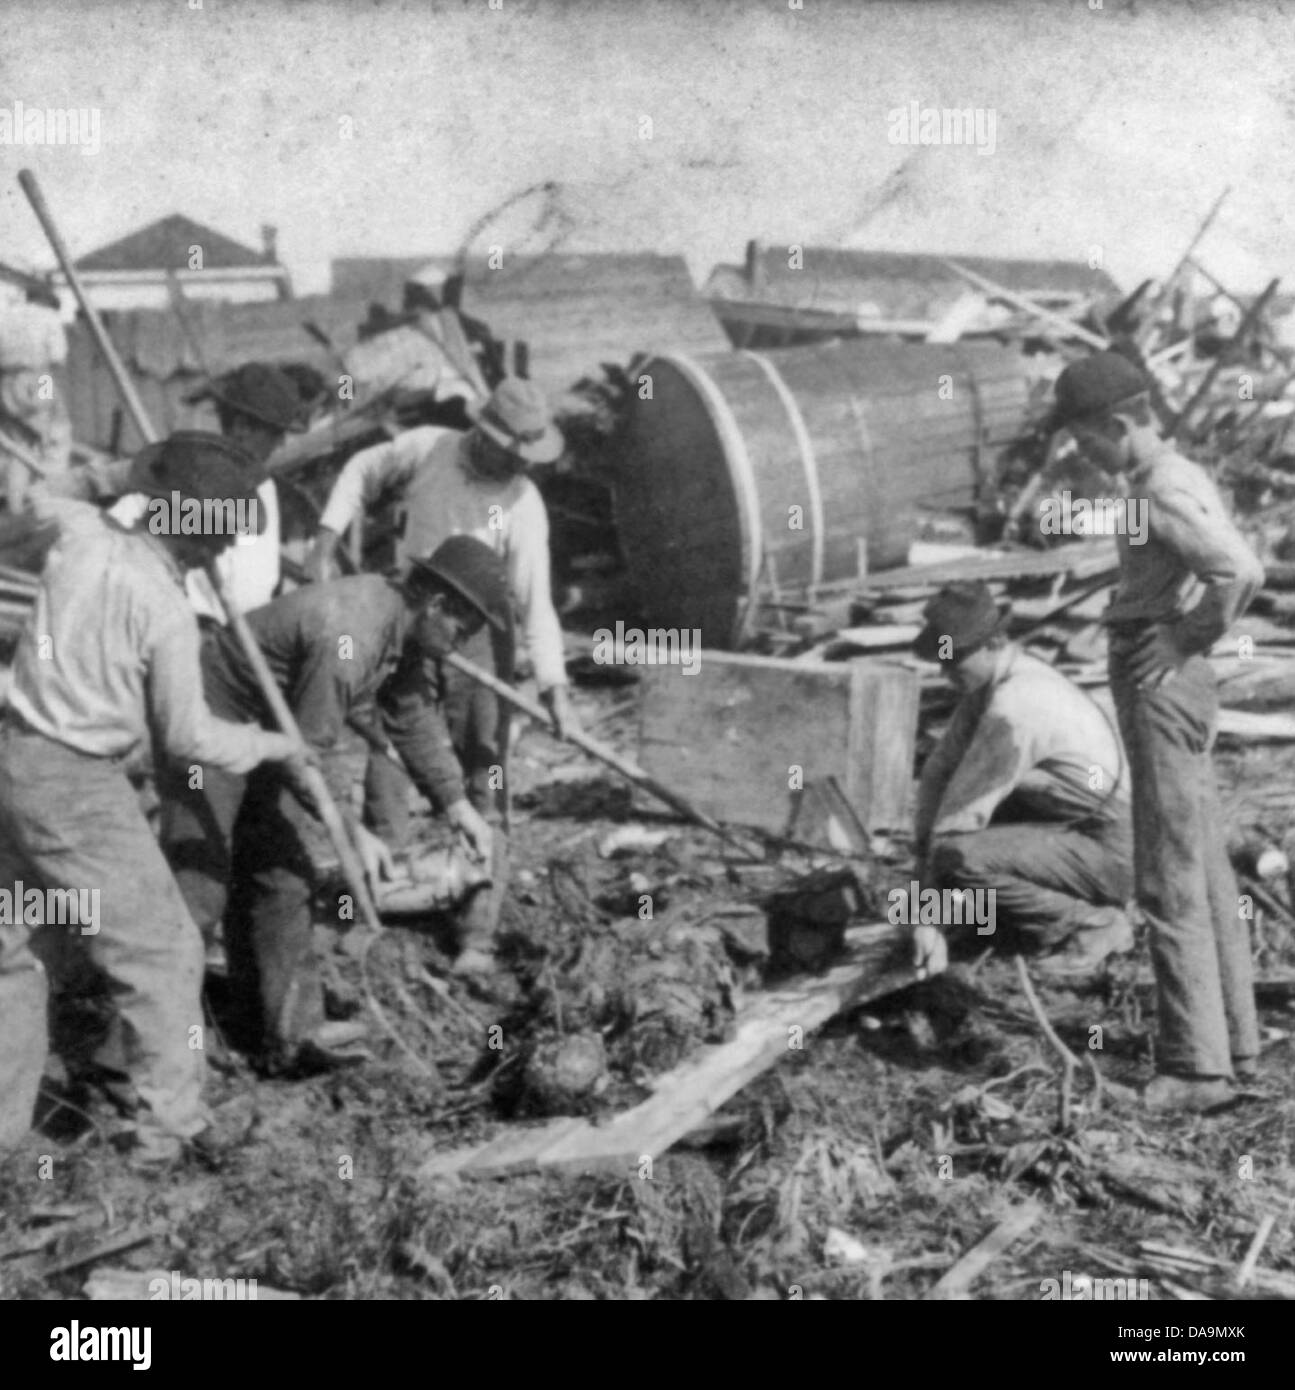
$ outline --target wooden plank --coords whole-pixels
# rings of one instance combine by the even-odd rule
[[[859,820],[870,830],[903,824],[914,756],[918,682],[912,670],[896,662],[865,658],[854,662],[811,663],[705,650],[697,673],[686,676],[678,666],[644,666],[638,762],[650,773],[716,820],[782,834],[789,825],[800,790],[812,781],[836,774]]]
[[[910,670],[858,659],[849,663],[852,674],[844,787],[846,801],[855,809],[865,830],[909,828],[908,810],[914,775],[918,688]],[[903,669],[903,679],[897,678],[898,669]]]
[[[839,1012],[915,983],[916,976],[908,957],[908,927],[877,923],[852,928],[846,933],[847,953],[842,962],[819,977],[800,977],[750,998],[739,1012],[736,1037],[731,1042],[708,1046],[656,1081],[650,1098],[602,1125],[567,1117],[528,1129],[507,1131],[486,1145],[436,1154],[417,1170],[419,1179],[456,1175],[465,1178],[499,1177],[529,1171],[633,1173],[645,1157],[657,1158],[760,1074],[788,1054],[791,1028],[800,1028],[806,1037]]]
[[[1068,574],[1079,580],[1116,568],[1118,563],[1114,542],[1095,540],[1057,547],[1053,550],[990,554],[981,559],[969,558],[944,564],[910,566],[871,573],[861,578],[855,586],[861,592],[929,586],[936,587],[954,581],[1006,579]]]
[[[1039,1202],[1029,1200],[1017,1207],[985,1238],[960,1258],[931,1289],[929,1297],[936,1299],[957,1299],[965,1297],[970,1284],[1001,1254],[1033,1227],[1042,1216],[1044,1210]]]
[[[1218,726],[1219,734],[1250,742],[1281,741],[1295,740],[1295,715],[1279,713],[1261,713],[1223,708],[1219,711]]]

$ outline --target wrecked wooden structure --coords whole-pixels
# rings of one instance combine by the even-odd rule
[[[191,405],[184,400],[208,378],[249,361],[307,365],[335,380],[341,369],[340,353],[356,340],[356,326],[364,315],[363,303],[320,296],[296,299],[246,303],[203,300],[184,301],[183,311],[150,309],[104,313],[104,324],[126,365],[148,413],[165,434],[180,428],[214,428],[214,414],[209,404]],[[67,329],[68,350],[60,384],[78,442],[113,453],[134,453],[144,442],[121,407],[119,395],[83,320],[79,319]]]
[[[762,606],[850,585],[868,571],[905,564],[924,508],[954,509],[972,504],[992,477],[998,455],[1026,430],[1028,383],[1019,353],[992,345],[931,346],[877,341],[839,341],[774,352],[743,351],[708,355],[662,354],[648,361],[637,374],[641,386],[630,407],[614,485],[618,533],[644,617],[655,626],[697,628],[707,648],[736,648],[750,635]]]
[[[966,284],[937,255],[820,247],[768,246],[752,240],[743,265],[717,265],[703,290],[735,347],[769,348],[811,342],[834,336],[894,335],[930,341],[950,341],[966,335],[1024,336],[1032,327],[1029,318],[968,293]],[[1082,311],[1094,302],[1115,304],[1123,295],[1111,276],[1082,262],[1020,260],[972,256],[956,258],[968,268],[1061,315]]]
[[[726,347],[726,338],[703,296],[695,288],[684,258],[680,255],[555,253],[543,256],[504,256],[499,266],[475,258],[458,267],[451,258],[352,258],[334,263],[334,291],[398,309],[404,284],[426,267],[463,273],[462,312],[488,323],[498,339],[525,343],[528,374],[545,390],[556,409],[567,409],[576,403],[570,389],[585,376],[597,376],[604,364],[625,365],[638,353],[655,351],[708,352]]]

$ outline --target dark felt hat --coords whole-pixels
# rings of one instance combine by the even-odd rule
[[[190,403],[209,399],[250,417],[272,428],[287,432],[303,432],[306,426],[301,419],[301,396],[294,379],[279,369],[266,363],[250,362],[214,379],[186,398]]]
[[[1148,391],[1149,381],[1147,375],[1125,356],[1115,351],[1105,350],[1070,364],[1062,372],[1054,385],[1055,405],[1049,420],[1050,430],[1060,429],[1075,420],[1096,415]]]
[[[264,533],[267,523],[266,510],[258,505],[254,463],[245,453],[220,435],[202,431],[178,431],[164,440],[148,445],[133,457],[130,475],[131,487],[153,499],[164,499],[169,505],[177,493],[182,504],[189,501],[233,504],[236,516],[240,511],[253,520],[258,534]]]
[[[1005,610],[1000,610],[991,592],[982,581],[946,585],[926,606],[923,612],[925,625],[914,642],[914,654],[923,660],[934,661],[943,659],[956,662],[980,649],[1002,629],[1006,616]],[[952,647],[947,656],[941,656],[941,644],[947,637]]]
[[[413,560],[410,567],[413,574],[440,580],[472,604],[490,625],[501,631],[507,630],[510,600],[508,578],[504,564],[492,549],[482,541],[468,535],[455,535],[447,539],[428,556]]]

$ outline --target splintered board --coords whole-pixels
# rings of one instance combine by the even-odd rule
[[[717,820],[783,834],[794,820],[802,789],[834,776],[860,823],[869,831],[906,826],[914,763],[919,683],[916,673],[905,665],[878,659],[815,663],[741,655],[704,649],[695,674],[678,665],[643,666],[639,761],[646,771]]]
[[[738,1013],[736,1036],[729,1042],[707,1046],[653,1083],[653,1094],[637,1106],[598,1126],[581,1118],[559,1118],[537,1126],[512,1127],[484,1146],[436,1154],[417,1170],[420,1179],[454,1175],[463,1178],[494,1178],[537,1170],[634,1175],[645,1157],[657,1158],[702,1123],[748,1083],[788,1054],[792,1039],[801,1040],[841,1011],[914,984],[909,928],[881,923],[854,927],[846,933],[846,951],[840,963],[820,976],[803,976],[750,996]]]

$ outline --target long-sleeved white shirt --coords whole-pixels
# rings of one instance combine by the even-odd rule
[[[396,554],[402,567],[410,557],[424,558],[452,534],[469,534],[489,545],[505,561],[513,596],[521,617],[521,632],[541,690],[566,683],[561,627],[552,602],[547,513],[537,487],[523,476],[501,481],[483,479],[467,468],[465,452],[467,434],[429,425],[408,431],[391,441],[356,453],[346,464],[333,489],[320,523],[340,535],[363,508],[372,505],[386,490],[401,490],[404,517]]]

